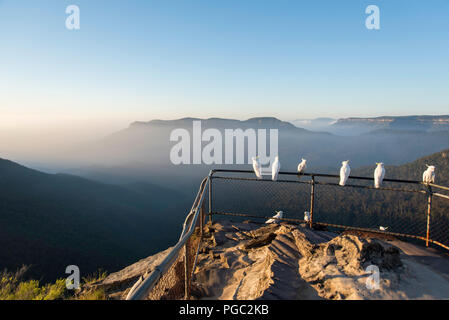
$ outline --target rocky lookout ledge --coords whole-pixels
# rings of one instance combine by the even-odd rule
[[[192,282],[192,299],[337,299],[449,299],[449,258],[447,254],[390,238],[379,238],[375,235],[343,233],[339,234],[327,231],[312,230],[304,225],[294,225],[283,223],[265,224],[246,222],[219,221],[205,226],[205,238],[202,244]],[[135,281],[142,275],[150,273],[169,252],[171,248],[140,261],[120,271],[110,275],[100,283],[94,284],[105,289],[110,299],[124,299]],[[372,277],[372,265],[379,269],[379,287],[369,288],[367,278]]]

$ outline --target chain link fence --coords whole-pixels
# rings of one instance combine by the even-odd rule
[[[338,185],[338,176],[319,174],[307,174],[299,176],[294,173],[280,173],[280,179],[274,182],[266,179],[257,180],[251,171],[216,170],[203,180],[191,210],[184,224],[184,228],[179,241],[164,260],[151,274],[141,278],[130,290],[127,299],[173,300],[190,299],[191,280],[194,272],[203,237],[203,228],[207,216],[220,215],[230,215],[235,220],[255,219],[263,222],[274,215],[276,211],[282,210],[284,214],[282,220],[298,223],[305,223],[304,216],[306,211],[311,213],[311,221],[306,222],[312,227],[363,233],[374,233],[392,237],[406,237],[437,245],[449,250],[449,188],[433,185],[428,186],[416,181],[397,180],[385,179],[382,188],[375,189],[371,178],[357,177],[350,177],[347,185],[343,187]]]
[[[449,199],[439,197],[433,193],[429,224],[428,226],[429,200],[429,187],[417,181],[385,180],[381,188],[375,189],[371,178],[351,177],[344,188],[338,184],[338,176],[311,174],[299,176],[293,173],[280,174],[278,181],[274,182],[267,179],[257,180],[251,172],[235,172],[223,170],[216,173],[213,177],[212,213],[217,214],[234,216],[241,220],[253,218],[262,222],[280,210],[284,212],[283,219],[303,223],[305,211],[312,212],[313,225],[327,228],[333,230],[342,229],[404,237],[428,241],[449,250]]]
[[[201,240],[201,231],[198,220],[194,233],[186,242],[183,249],[178,252],[174,261],[168,269],[157,282],[146,298],[148,300],[182,300],[189,296],[190,283],[193,271],[197,250]]]
[[[430,217],[430,237],[436,245],[443,246],[449,250],[449,198],[434,196],[432,201],[432,209]],[[445,196],[449,196],[446,193]]]

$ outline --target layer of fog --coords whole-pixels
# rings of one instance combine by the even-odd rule
[[[170,160],[170,150],[176,144],[169,139],[171,131],[181,126],[191,132],[192,128],[191,120],[183,123],[171,122],[159,124],[123,125],[120,130],[112,126],[68,125],[63,127],[20,130],[0,130],[0,157],[12,160],[36,169],[52,173],[60,172],[78,175],[108,183],[121,184],[144,182],[160,185],[190,192],[196,188],[202,178],[213,168],[252,169],[251,165],[173,165]],[[301,120],[303,128],[314,129],[310,131],[294,127],[287,123],[281,123],[279,130],[279,153],[283,171],[295,171],[298,161],[303,157],[308,158],[309,170],[322,172],[337,173],[341,161],[349,159],[353,168],[372,165],[376,162],[383,162],[389,165],[397,165],[412,161],[423,156],[449,148],[449,132],[381,132],[356,134],[352,131],[345,131],[346,137],[328,133],[321,129],[332,127],[332,118],[308,124]],[[211,127],[222,130],[231,126],[245,125],[251,127],[255,123],[234,122],[212,119],[203,122],[204,128]],[[268,117],[267,123],[260,123],[261,127],[270,128],[272,121]],[[208,142],[203,142],[203,148]]]

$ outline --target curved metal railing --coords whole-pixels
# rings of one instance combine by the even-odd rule
[[[181,250],[184,248],[186,249],[185,259],[187,259],[188,255],[186,244],[187,242],[194,233],[198,221],[199,221],[201,230],[204,219],[204,211],[201,210],[204,199],[206,187],[210,182],[210,178],[209,176],[203,179],[191,210],[187,216],[183,225],[183,230],[179,240],[169,253],[157,267],[145,279],[142,275],[128,293],[126,300],[142,300],[146,298],[148,294],[160,279],[170,268],[176,260],[179,255]],[[185,284],[186,297],[188,297],[189,293],[190,278],[186,273]],[[198,255],[199,247],[198,245],[197,253]]]

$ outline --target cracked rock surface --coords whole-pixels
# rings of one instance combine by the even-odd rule
[[[192,282],[192,297],[198,299],[336,299],[449,299],[449,257],[435,250],[396,240],[389,241],[349,234],[338,234],[326,231],[311,230],[308,227],[281,223],[267,224],[223,221],[205,225],[204,236]],[[137,278],[154,270],[171,249],[167,249],[108,276],[99,286],[103,286],[111,299],[123,299]],[[366,281],[377,277],[379,281],[375,283]]]
[[[353,235],[340,235],[325,231],[315,231],[303,226],[280,224],[263,225],[251,223],[235,223],[227,221],[221,221],[207,227],[202,252],[209,252],[200,254],[194,280],[197,287],[199,299],[429,299],[449,299],[449,282],[446,274],[419,262],[412,256],[405,254],[400,248],[402,242],[396,241],[395,245],[378,239],[364,238]],[[379,279],[378,287],[371,281],[367,287],[367,280],[376,277],[371,273],[374,268],[378,268]],[[446,258],[440,256],[441,261],[449,264]]]

